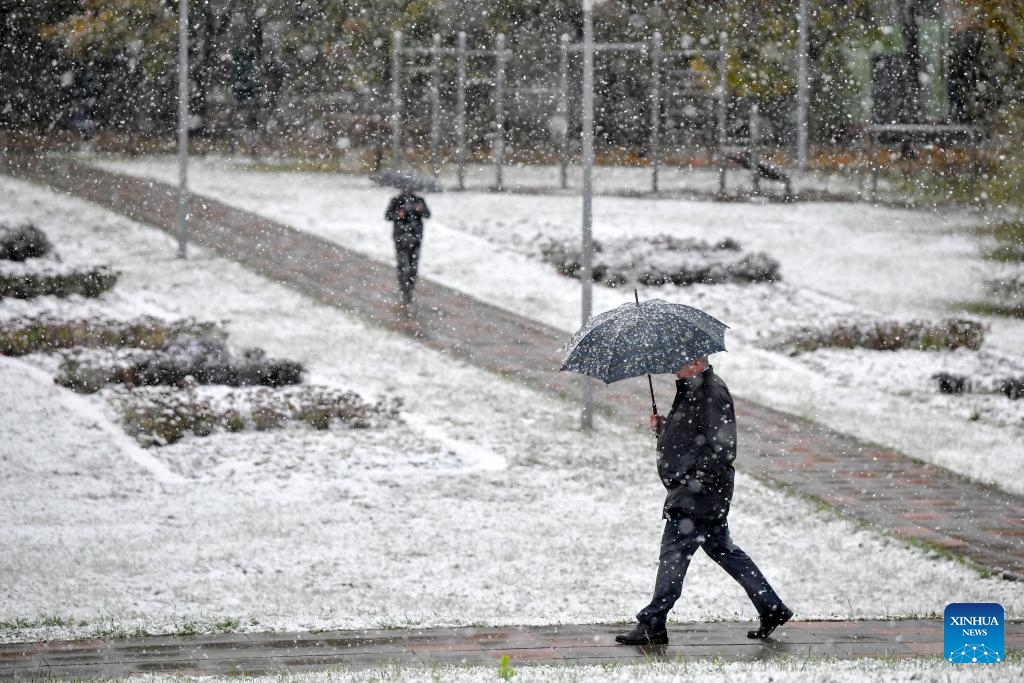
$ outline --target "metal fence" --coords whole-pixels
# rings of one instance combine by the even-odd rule
[[[555,63],[536,50],[525,56],[507,48],[503,34],[498,34],[492,45],[469,48],[466,33],[458,33],[453,46],[443,46],[441,36],[435,33],[429,46],[405,45],[403,33],[395,31],[392,42],[390,104],[391,162],[396,168],[403,163],[403,151],[412,139],[429,144],[430,167],[436,176],[440,171],[443,142],[453,146],[459,190],[464,188],[472,109],[466,92],[475,88],[474,108],[487,110],[485,119],[490,130],[474,139],[487,138],[494,175],[494,189],[503,190],[510,102],[530,101],[546,110],[550,140],[560,162],[560,187],[565,188],[573,148],[578,80],[571,77],[583,45],[561,35]],[[628,74],[633,82],[646,80],[645,99],[633,114],[646,122],[635,129],[642,132],[652,191],[659,191],[659,173],[669,155],[701,149],[711,153],[718,171],[720,194],[726,191],[726,165],[731,161],[752,169],[753,187],[758,188],[760,162],[758,112],[755,104],[743,121],[730,121],[726,82],[729,41],[725,33],[699,47],[666,47],[659,32],[648,41],[595,43],[595,59],[631,57],[634,65],[646,64],[646,79],[636,79],[636,73]]]

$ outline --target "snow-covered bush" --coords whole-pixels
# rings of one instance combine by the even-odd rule
[[[1024,399],[1024,377],[1017,377],[1013,378],[1007,378],[1001,381],[1000,388],[1005,395],[1012,400]]]
[[[83,319],[59,319],[47,317],[31,318],[14,318],[0,321],[0,354],[15,356],[75,347],[128,347],[153,350],[166,348],[174,340],[183,336],[193,338],[218,334],[215,324],[191,320],[163,321],[148,316],[127,320]]]
[[[984,340],[985,333],[981,322],[965,319],[947,319],[936,322],[923,320],[900,321],[886,320],[879,321],[845,322],[823,328],[803,327],[789,334],[774,347],[786,351],[794,355],[827,347],[837,348],[881,350],[913,349],[918,350],[954,350],[960,348],[975,350],[980,348]]]
[[[979,377],[970,377],[943,372],[933,374],[932,379],[936,380],[940,392],[948,394],[981,393],[1000,393],[1012,400],[1018,400],[1024,398],[1024,377],[989,378]]]
[[[7,298],[29,299],[47,295],[61,297],[67,297],[75,294],[90,298],[95,298],[112,289],[120,274],[105,266],[98,266],[84,270],[68,270],[60,268],[49,268],[32,271],[0,272],[0,299]]]
[[[61,385],[82,393],[93,393],[109,383],[120,383],[130,386],[183,385],[188,377],[202,385],[217,384],[231,386],[281,386],[301,383],[302,365],[292,361],[267,359],[261,349],[250,349],[237,356],[232,353],[221,336],[210,334],[199,337],[179,336],[164,348],[157,350],[125,349],[105,352],[87,351],[72,352],[65,355],[55,381]]]
[[[986,281],[986,287],[995,304],[1002,310],[1014,313],[1024,313],[1024,272],[1020,273],[1004,275],[998,279]],[[1021,258],[1024,260],[1024,253]]]
[[[700,283],[749,282],[771,282],[780,279],[778,262],[762,252],[741,255],[742,248],[735,240],[727,239],[715,244],[696,239],[683,239],[665,235],[657,235],[647,239],[629,238],[609,240],[604,242],[594,241],[593,280],[606,286],[615,287],[631,283],[653,286],[668,284],[683,286]],[[550,240],[541,247],[541,259],[555,266],[561,274],[575,278],[580,278],[582,255],[578,243],[558,240]]]
[[[51,252],[52,246],[44,232],[30,223],[14,227],[0,224],[0,259],[15,261],[24,261],[29,258],[39,257]]]
[[[382,399],[374,403],[367,402],[356,393],[318,386],[291,387],[274,391],[264,388],[239,388],[226,394],[214,394],[208,389],[188,383],[184,392],[165,387],[153,387],[131,390],[118,390],[116,402],[122,412],[125,430],[145,446],[160,446],[174,443],[190,433],[203,438],[219,430],[235,432],[251,429],[268,430],[304,423],[317,429],[326,429],[334,425],[352,428],[381,428],[398,419],[401,406],[400,399]]]
[[[932,378],[937,381],[938,387],[941,393],[950,394],[961,394],[967,392],[969,388],[969,382],[967,377],[944,372],[934,373]]]

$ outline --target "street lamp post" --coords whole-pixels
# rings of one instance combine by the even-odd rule
[[[592,182],[594,155],[593,146],[593,27],[592,14],[593,0],[583,0],[583,25],[584,33],[583,56],[582,138],[582,252],[580,273],[582,290],[582,320],[584,324],[591,317],[592,309]],[[589,432],[593,427],[592,404],[592,386],[588,377],[581,377],[582,395],[581,428]]]
[[[178,161],[179,173],[177,230],[178,236],[178,258],[186,258],[186,250],[188,230],[188,190],[187,186],[188,166],[189,103],[188,68],[188,0],[179,0],[178,71]]]
[[[806,169],[808,154],[808,113],[809,105],[808,62],[808,0],[799,0],[798,17],[797,83],[798,88],[797,117],[797,163],[798,169],[802,174]]]

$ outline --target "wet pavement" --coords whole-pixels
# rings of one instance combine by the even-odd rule
[[[394,664],[406,666],[459,665],[497,666],[505,655],[513,665],[596,664],[689,661],[697,660],[752,661],[787,658],[803,661],[867,658],[943,658],[943,625],[941,620],[906,620],[896,621],[790,622],[764,642],[745,637],[753,622],[722,622],[703,624],[669,624],[670,645],[642,647],[617,645],[613,637],[630,627],[622,625],[582,625],[318,632],[229,634],[205,636],[169,636],[0,645],[0,678],[89,678],[172,672],[189,675],[282,674],[335,667],[372,668]],[[1016,652],[1024,651],[1024,623],[1010,623],[1005,626],[1006,650]]]

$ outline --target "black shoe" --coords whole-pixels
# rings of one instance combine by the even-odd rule
[[[759,630],[747,632],[747,638],[762,639],[769,637],[776,629],[789,621],[795,614],[788,608],[783,606],[781,609],[774,610],[761,617]]]
[[[617,635],[615,639],[618,643],[629,645],[643,645],[664,644],[668,644],[668,635],[665,626],[654,627],[646,623],[640,622],[635,628],[628,633]]]

